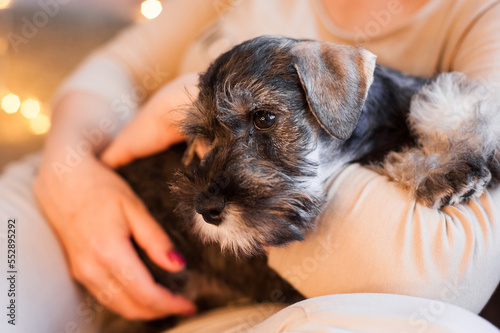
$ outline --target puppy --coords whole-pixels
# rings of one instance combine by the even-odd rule
[[[176,211],[185,218],[190,229],[204,241],[220,243],[222,249],[246,256],[263,252],[263,246],[277,246],[303,239],[305,232],[312,228],[325,198],[324,183],[349,163],[358,162],[368,165],[403,187],[421,203],[434,208],[456,203],[481,193],[485,187],[497,185],[500,177],[500,109],[490,99],[486,87],[458,73],[443,74],[431,79],[409,76],[376,64],[374,55],[361,48],[275,36],[262,36],[238,45],[218,58],[199,79],[200,92],[189,113],[184,127],[192,142],[203,142],[211,147],[200,163],[179,174],[172,189],[180,202]]]
[[[408,193],[427,206],[436,208],[459,202],[482,192],[485,187],[496,185],[500,178],[500,113],[497,105],[490,100],[487,88],[457,73],[443,74],[431,79],[408,76],[375,63],[375,56],[362,48],[275,36],[263,36],[238,45],[218,58],[200,78],[198,95],[189,110],[184,127],[190,143],[187,153],[188,168],[174,173],[175,169],[182,169],[181,155],[186,147],[178,146],[158,155],[135,162],[120,171],[168,234],[177,249],[187,260],[186,270],[173,274],[156,267],[138,246],[138,251],[158,282],[175,292],[184,294],[197,304],[200,311],[226,305],[254,302],[277,302],[292,303],[304,297],[267,266],[263,246],[278,246],[303,239],[306,232],[313,228],[325,199],[324,184],[350,163],[358,162],[371,167],[406,189]],[[168,318],[163,323],[151,323],[152,332],[175,324],[176,318]],[[210,149],[199,161],[193,153],[200,144]],[[127,324],[129,331],[147,330]],[[167,182],[171,183],[171,194]]]
[[[174,293],[181,294],[196,303],[198,314],[218,307],[265,303],[271,305],[292,304],[305,298],[267,265],[267,259],[263,254],[250,257],[236,257],[230,254],[223,254],[218,244],[207,244],[189,230],[184,219],[173,212],[178,201],[169,189],[168,183],[174,182],[174,173],[183,167],[181,160],[187,147],[184,143],[159,154],[136,161],[120,169],[119,172],[145,204],[153,217],[157,220],[168,235],[177,250],[186,260],[186,267],[183,271],[176,273],[167,272],[154,264],[140,247],[135,246],[139,255],[152,274],[157,283],[163,285]],[[138,333],[159,332],[177,325],[180,318],[176,316],[171,316],[164,319],[147,322],[137,321],[132,323],[112,314],[107,314],[106,325],[101,331],[109,333]]]

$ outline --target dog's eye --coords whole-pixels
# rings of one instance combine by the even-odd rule
[[[262,130],[268,130],[274,127],[274,126],[276,122],[276,117],[274,114],[267,111],[256,111],[253,116],[254,120],[254,124],[257,129]]]

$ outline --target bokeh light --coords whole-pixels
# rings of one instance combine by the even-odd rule
[[[42,114],[38,114],[37,116],[32,119],[30,119],[30,127],[33,133],[37,135],[39,135],[47,133],[50,128],[51,123],[50,122],[50,118],[46,115]]]
[[[3,98],[1,104],[2,108],[4,109],[6,113],[11,114],[17,112],[21,104],[19,97],[13,94],[9,94],[4,97]]]
[[[41,109],[40,104],[37,100],[31,99],[26,99],[21,105],[21,114],[28,119],[32,119],[36,117],[39,113]]]
[[[11,0],[0,0],[0,10],[3,9],[8,8],[11,3]]]
[[[147,0],[141,3],[141,12],[143,16],[149,19],[153,19],[160,15],[162,8],[161,2],[157,0]]]

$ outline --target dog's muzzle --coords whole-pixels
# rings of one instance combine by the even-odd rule
[[[220,195],[215,196],[204,193],[197,194],[195,201],[195,209],[198,214],[200,214],[207,223],[217,226],[221,224],[223,220],[223,216],[225,205],[225,198]]]

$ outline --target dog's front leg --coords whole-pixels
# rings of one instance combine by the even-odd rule
[[[500,118],[498,105],[491,101],[491,95],[485,87],[477,82],[467,81],[463,75],[456,73],[441,74],[435,81],[421,90],[413,99],[409,116],[410,128],[417,138],[417,146],[404,149],[400,152],[393,152],[387,155],[379,171],[409,190],[417,200],[430,207],[437,208],[445,205],[457,203],[472,196],[481,194],[486,186],[497,184],[500,179]]]

